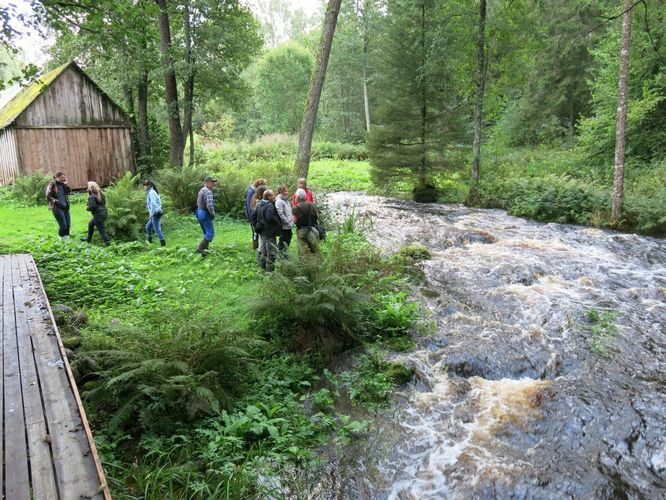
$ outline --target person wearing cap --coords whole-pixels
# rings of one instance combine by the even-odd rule
[[[199,244],[197,252],[204,256],[207,252],[208,247],[214,236],[214,226],[213,222],[215,215],[215,207],[213,194],[213,190],[217,181],[214,177],[209,176],[205,178],[203,187],[200,190],[197,197],[197,205],[196,216],[201,226],[203,234],[203,238]]]

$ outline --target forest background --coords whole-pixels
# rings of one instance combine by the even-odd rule
[[[662,0],[629,1],[633,18],[629,68],[624,211],[620,220],[610,217],[622,18],[626,6],[617,1],[594,0],[572,1],[527,0],[484,2],[483,64],[479,74],[479,1],[344,0],[341,6],[315,130],[314,159],[359,160],[358,171],[366,172],[370,161],[374,192],[508,209],[512,214],[545,220],[614,227],[651,234],[664,233],[665,175],[664,4]],[[171,164],[199,165],[210,171],[221,171],[231,163],[259,159],[270,162],[272,168],[288,174],[315,61],[325,3],[312,16],[283,0],[258,0],[248,6],[232,1],[195,0],[173,1],[62,2],[47,0],[32,2],[35,14],[22,20],[54,38],[47,69],[75,59],[134,117],[138,166],[142,175],[152,174]],[[479,181],[470,192],[478,90],[480,82],[483,107],[479,136],[481,165]],[[167,52],[160,34],[160,22],[168,22],[171,34]],[[4,78],[21,75],[14,63],[3,66]],[[164,78],[166,64],[174,79]]]
[[[256,177],[294,186],[297,173],[294,164],[306,96],[316,61],[325,3],[313,17],[284,0],[257,0],[248,5],[228,0],[29,0],[34,12],[20,15],[13,7],[0,7],[0,77],[8,87],[39,70],[23,63],[12,46],[19,30],[39,31],[53,39],[45,71],[74,59],[133,117],[138,175],[125,177],[108,188],[109,228],[116,243],[108,248],[82,244],[61,245],[53,234],[54,221],[43,205],[44,175],[19,179],[12,190],[0,189],[0,252],[32,252],[51,300],[68,306],[56,310],[113,494],[118,498],[236,498],[306,492],[322,460],[348,455],[342,448],[368,431],[374,413],[389,401],[392,387],[411,379],[409,368],[391,362],[391,352],[412,347],[411,333],[429,330],[428,317],[407,295],[421,277],[414,263],[429,255],[424,248],[405,248],[395,256],[383,256],[363,239],[364,223],[352,212],[336,220],[322,202],[319,206],[331,232],[322,246],[322,261],[292,260],[267,277],[257,270],[242,214],[244,189]],[[315,192],[345,190],[495,208],[538,220],[591,225],[659,235],[666,233],[666,87],[664,67],[665,1],[555,0],[342,0],[320,105],[308,178]],[[622,18],[628,4],[632,15],[623,211],[618,220],[611,213]],[[206,260],[192,254],[200,230],[188,211],[204,175],[217,175],[218,236]],[[141,243],[145,209],[140,179],[155,178],[165,201],[166,248]],[[74,231],[84,231],[84,195],[73,196]],[[475,158],[479,158],[477,180],[471,175]]]

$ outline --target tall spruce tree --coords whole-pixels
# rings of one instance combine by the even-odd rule
[[[452,16],[446,16],[445,3],[441,0],[387,0],[382,30],[384,40],[380,40],[374,91],[379,101],[368,143],[375,182],[385,184],[397,179],[414,181],[414,198],[418,201],[434,201],[437,195],[432,178],[436,171],[447,165],[447,147],[461,136],[462,110],[459,97],[452,83],[456,56],[450,46],[452,33],[449,29]]]

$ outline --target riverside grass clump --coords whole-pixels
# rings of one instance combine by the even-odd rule
[[[84,235],[89,215],[85,210],[85,194],[72,195],[72,242],[59,242],[52,214],[44,207],[0,203],[0,252],[30,251],[36,260],[50,300],[86,314],[88,321],[77,326],[76,342],[69,343],[69,355],[114,498],[243,498],[275,495],[268,478],[278,476],[283,485],[296,487],[293,471],[316,467],[318,447],[329,444],[343,445],[367,432],[368,422],[346,414],[336,399],[348,397],[348,393],[335,394],[333,404],[309,405],[310,393],[318,391],[327,358],[327,345],[313,345],[306,351],[287,352],[289,334],[250,307],[277,275],[266,275],[259,270],[249,241],[247,223],[224,217],[216,218],[216,237],[206,260],[192,252],[201,231],[194,217],[167,210],[163,226],[170,245],[164,248],[142,241],[117,241],[109,247],[77,242],[77,233]],[[350,289],[348,298],[335,302],[349,332],[349,357],[371,345],[385,346],[377,337],[392,316],[377,312],[404,302],[405,278],[393,270],[359,232],[337,236],[333,230],[320,248],[328,276],[321,288],[340,282]],[[364,295],[359,307],[346,299]],[[403,324],[405,339],[415,317]],[[292,248],[290,263],[299,262],[296,248]],[[276,310],[272,315],[278,319],[293,317]],[[165,206],[170,206],[168,195],[163,195]],[[323,293],[319,305],[329,301]],[[132,186],[143,197],[141,186]]]

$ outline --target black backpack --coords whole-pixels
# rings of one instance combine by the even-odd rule
[[[258,204],[252,214],[252,218],[254,222],[254,229],[257,234],[262,234],[264,227],[264,217],[262,208],[264,208],[264,203]]]

